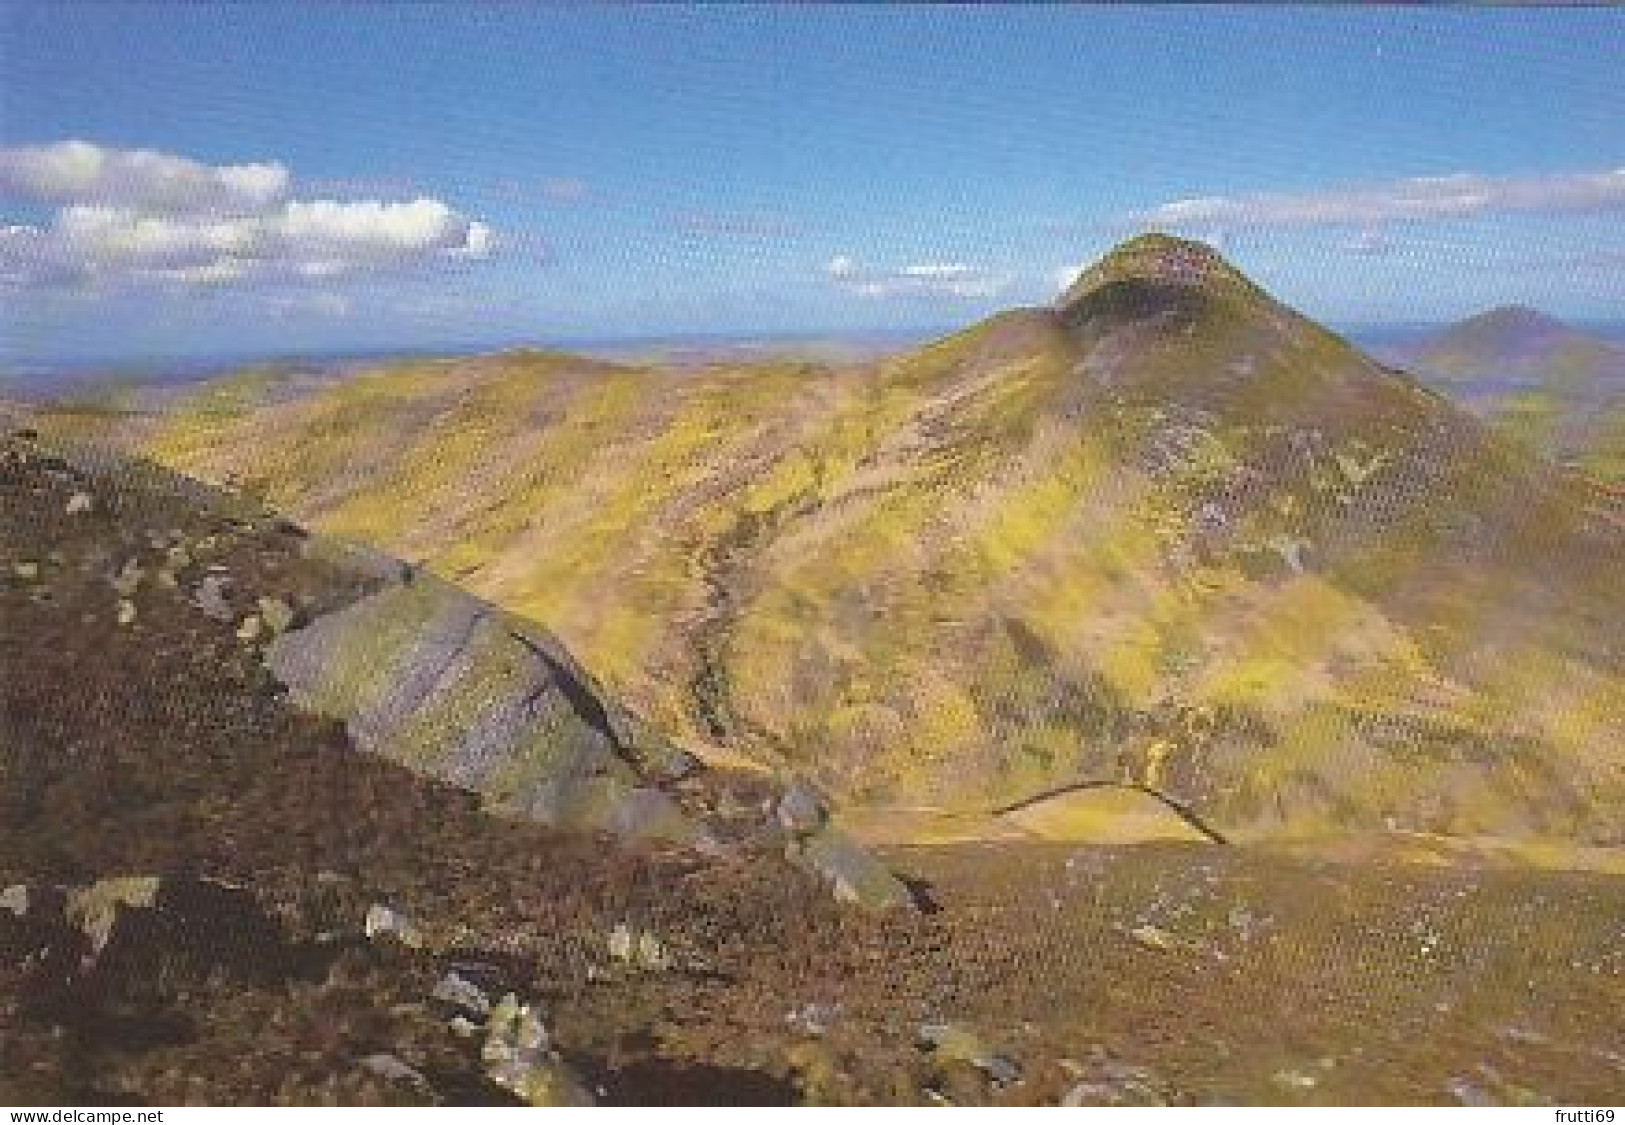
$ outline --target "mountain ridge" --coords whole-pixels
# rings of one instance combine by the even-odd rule
[[[1112,781],[1154,789],[1231,838],[1377,828],[1611,840],[1618,831],[1602,810],[1621,789],[1621,600],[1604,577],[1621,552],[1619,510],[1604,491],[1529,456],[1441,398],[1271,299],[1207,248],[1160,238],[1135,242],[1083,274],[1055,307],[1011,311],[913,351],[851,368],[763,364],[673,373],[523,356],[385,368],[318,395],[261,407],[252,398],[171,416],[138,440],[161,459],[217,480],[230,477],[321,528],[390,547],[558,632],[603,681],[682,747],[805,771],[852,807],[918,802],[986,812],[1065,785]]]

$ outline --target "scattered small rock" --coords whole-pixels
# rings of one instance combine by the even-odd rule
[[[664,971],[674,967],[675,961],[670,952],[653,932],[635,930],[623,921],[613,928],[608,939],[608,948],[611,957],[637,968],[653,971]]]
[[[478,986],[453,970],[447,973],[437,984],[432,993],[432,998],[464,1012],[483,1017],[490,1011],[491,1005],[488,997]]]
[[[807,1003],[798,1008],[793,1009],[786,1014],[786,1023],[793,1031],[810,1036],[820,1037],[827,1033],[839,1013],[839,1006],[816,1003]]]
[[[393,1055],[385,1053],[375,1053],[360,1060],[360,1066],[365,1070],[387,1081],[404,1083],[423,1089],[429,1089],[429,1083],[422,1073]]]
[[[66,506],[66,512],[69,516],[91,512],[94,507],[94,500],[89,493],[81,491],[73,494],[69,499]]]
[[[1179,945],[1178,939],[1168,932],[1158,927],[1146,923],[1133,928],[1129,932],[1130,937],[1144,947],[1161,951],[1171,951]]]
[[[552,1048],[547,1030],[533,1006],[520,1003],[514,993],[507,993],[492,1011],[487,1026],[487,1036],[481,1052],[487,1075],[492,1081],[533,1107],[584,1106],[593,1104],[593,1100],[581,1081]]]
[[[1272,1080],[1283,1087],[1299,1090],[1306,1090],[1315,1088],[1319,1082],[1318,1077],[1301,1070],[1293,1068],[1285,1068],[1278,1071],[1272,1076]]]
[[[918,909],[918,905],[908,887],[877,859],[846,836],[830,827],[809,836],[791,840],[786,850],[787,858],[829,882],[837,899],[871,910]]]
[[[1111,1058],[1097,1045],[1091,1052],[1090,1062],[1085,1064],[1069,1059],[1061,1059],[1061,1067],[1078,1080],[1064,1093],[1060,1104],[1064,1107],[1101,1106],[1129,1106],[1152,1107],[1169,1105],[1169,1100],[1164,1085],[1151,1070]]]
[[[194,598],[195,603],[205,615],[214,620],[228,622],[234,620],[235,614],[225,595],[231,586],[229,578],[218,574],[208,574],[200,583]]]
[[[1469,1080],[1458,1076],[1453,1076],[1446,1082],[1446,1089],[1461,1105],[1476,1108],[1494,1107],[1500,1104],[1493,1096]]]
[[[249,614],[243,618],[236,631],[237,638],[246,643],[252,642],[260,637],[264,626],[262,620],[258,614]]]
[[[389,937],[410,949],[423,949],[424,941],[421,932],[413,921],[405,915],[383,904],[374,904],[367,910],[363,925],[364,935],[372,941],[383,937]]]
[[[1313,545],[1306,539],[1283,534],[1271,537],[1265,545],[1278,555],[1291,572],[1302,575],[1307,570],[1304,558],[1304,551]]]
[[[16,916],[22,917],[27,915],[29,908],[29,888],[24,884],[17,884],[6,887],[0,894],[0,909],[8,910]]]
[[[279,635],[287,631],[293,624],[295,617],[294,610],[285,602],[280,599],[261,596],[257,600],[258,616],[273,635]]]
[[[667,780],[678,781],[688,778],[701,769],[703,764],[697,756],[685,750],[672,747],[661,759],[658,764],[659,771]]]
[[[1119,1082],[1108,1080],[1085,1080],[1073,1084],[1063,1095],[1060,1103],[1062,1107],[1075,1108],[1089,1106],[1138,1106],[1149,1107],[1166,1105],[1167,1101],[1151,1086],[1137,1081]]]
[[[135,558],[126,561],[112,581],[112,585],[115,591],[123,597],[128,598],[136,593],[144,576],[144,571]]]
[[[1020,1080],[1020,1068],[1009,1057],[990,1048],[974,1032],[949,1023],[933,1023],[920,1026],[918,1033],[919,1041],[931,1049],[934,1058],[946,1062],[961,1062],[968,1063],[980,1070],[996,1084],[1005,1085]]]
[[[809,783],[798,779],[788,787],[778,802],[776,808],[776,819],[785,830],[797,835],[809,834],[821,828],[827,818],[827,809],[823,798]]]
[[[131,625],[137,619],[137,610],[135,604],[127,598],[121,598],[117,604],[117,624],[122,627]]]
[[[88,938],[93,958],[109,944],[120,909],[152,909],[162,882],[157,876],[131,876],[105,879],[68,893],[65,910],[67,920]]]
[[[1020,1067],[1012,1060],[1003,1054],[992,1054],[973,1061],[996,1085],[1007,1085],[1019,1081],[1021,1074]]]

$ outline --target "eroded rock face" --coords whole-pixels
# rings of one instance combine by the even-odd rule
[[[586,673],[549,636],[432,576],[410,573],[344,608],[278,637],[265,651],[266,666],[291,689],[295,704],[342,720],[359,747],[481,794],[491,810],[564,826],[607,829],[625,837],[695,842],[701,832],[668,795],[643,783],[649,757],[631,718],[608,704]]]

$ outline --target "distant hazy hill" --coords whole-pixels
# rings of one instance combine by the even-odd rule
[[[217,389],[146,434],[148,452],[205,478],[234,480],[317,527],[384,545],[555,631],[615,695],[696,753],[794,764],[850,803],[989,811],[1075,784],[1140,786],[1228,836],[1381,828],[1619,841],[1625,786],[1625,528],[1617,500],[1581,476],[1565,473],[1268,297],[1204,246],[1153,236],[1128,242],[1085,273],[1055,307],[1013,311],[891,360],[841,370],[795,363],[667,371],[533,352],[391,366],[297,399],[266,404],[249,388]]]
[[[1576,465],[1606,479],[1625,479],[1625,349],[1524,306],[1507,306],[1469,318],[1423,340],[1405,357],[1406,365],[1450,391],[1454,397],[1510,435],[1544,455]]]
[[[1438,377],[1479,378],[1533,378],[1542,382],[1589,383],[1601,379],[1617,382],[1625,380],[1625,351],[1610,342],[1575,329],[1558,320],[1524,306],[1503,306],[1463,320],[1424,340],[1416,349],[1415,361],[1419,369]]]

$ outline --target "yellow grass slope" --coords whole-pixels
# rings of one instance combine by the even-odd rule
[[[807,772],[851,806],[921,805],[951,813],[987,813],[1075,783],[1131,785],[1169,797],[1215,830],[1262,836],[1373,829],[1617,844],[1625,783],[1625,695],[1620,514],[1592,484],[1538,463],[1262,294],[1199,246],[1149,238],[1110,255],[1055,309],[1014,311],[902,357],[841,370],[794,363],[663,371],[535,352],[394,365],[279,404],[254,393],[203,396],[146,436],[146,452],[202,478],[234,481],[322,531],[380,544],[551,628],[622,701],[699,753]],[[1042,835],[1097,812],[1037,817]]]

